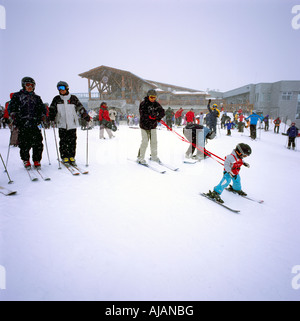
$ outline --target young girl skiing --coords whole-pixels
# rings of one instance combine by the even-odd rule
[[[232,187],[230,184],[230,189],[236,192],[240,195],[244,196],[248,195],[242,190],[241,185],[241,181],[239,173],[242,165],[243,165],[249,168],[250,166],[249,164],[243,161],[243,157],[244,158],[250,155],[252,151],[249,145],[243,143],[239,143],[236,147],[232,152],[232,153],[226,156],[224,164],[224,168],[223,177],[219,184],[215,186],[213,191],[208,191],[210,192],[206,194],[211,198],[213,198],[220,203],[224,203],[220,196],[225,188],[229,185],[232,180]]]

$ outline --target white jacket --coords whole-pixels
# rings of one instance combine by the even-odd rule
[[[78,119],[79,117],[76,111],[77,107],[71,100],[70,102],[71,94],[70,94],[66,96],[64,96],[60,95],[60,97],[63,101],[63,103],[58,103],[57,106],[57,110],[56,121],[58,128],[68,129],[66,130],[73,129],[79,127],[79,121]],[[78,100],[76,96],[72,96],[72,97],[76,97],[77,101]]]

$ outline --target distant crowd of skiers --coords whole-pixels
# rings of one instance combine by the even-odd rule
[[[11,132],[11,138],[10,145],[19,146],[20,150],[20,156],[26,168],[31,168],[30,153],[32,148],[32,160],[35,167],[39,168],[43,150],[43,139],[40,128],[41,123],[46,128],[53,126],[57,127],[59,132],[59,150],[61,158],[64,163],[76,164],[75,160],[77,139],[76,128],[81,124],[81,128],[87,128],[91,118],[77,97],[70,94],[68,82],[59,81],[56,86],[59,94],[54,97],[50,106],[43,103],[41,97],[35,94],[36,83],[32,77],[24,77],[21,81],[22,89],[18,92],[11,94],[11,100],[7,102],[4,110],[0,108],[0,123],[10,126]],[[259,121],[265,124],[264,129],[269,130],[269,115],[264,117],[253,112],[247,118],[240,112],[235,114],[232,120],[225,112],[221,113],[216,103],[211,105],[210,99],[207,106],[208,111],[206,115],[202,112],[196,116],[192,108],[184,114],[185,109],[181,108],[175,112],[169,106],[165,111],[157,100],[157,92],[153,89],[148,91],[147,95],[141,103],[139,109],[139,125],[142,131],[142,142],[138,154],[139,163],[145,163],[144,157],[149,140],[150,142],[152,160],[159,160],[157,154],[157,139],[155,130],[161,119],[165,119],[168,130],[172,130],[173,125],[179,126],[184,125],[184,135],[191,143],[186,153],[187,158],[203,159],[205,155],[205,143],[207,139],[212,139],[216,136],[218,120],[220,118],[221,128],[227,128],[227,135],[231,135],[231,130],[237,126],[239,132],[243,132],[244,127],[249,127],[251,139],[256,139],[256,127]],[[109,110],[106,102],[101,102],[98,118],[100,126],[100,138],[105,139],[104,134],[105,130],[109,138],[114,138],[113,131],[117,131],[116,122],[119,113],[113,108]],[[288,148],[295,148],[295,139],[298,135],[298,130],[294,122],[285,134],[289,136]],[[279,117],[274,120],[274,132],[278,134],[281,121]],[[197,155],[193,154],[197,148]],[[133,116],[129,114],[127,119]]]

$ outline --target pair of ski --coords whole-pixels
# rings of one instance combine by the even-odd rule
[[[214,202],[231,211],[235,213],[240,213],[240,210],[237,210],[232,208],[228,206],[223,203],[219,202],[215,199],[208,196],[209,195],[205,193],[201,193],[199,194]],[[237,192],[230,189],[226,188],[227,191],[231,192],[240,196],[251,201],[256,202],[260,204],[261,204],[265,201],[262,200],[259,200],[252,198],[248,196],[239,195]]]
[[[29,168],[25,168],[31,181],[37,181],[39,180],[39,176],[42,180],[46,181],[50,181],[52,179],[46,175],[42,170],[40,167],[33,167],[35,168],[29,167]]]
[[[149,169],[159,173],[161,174],[165,174],[167,171],[160,168],[159,167],[163,167],[173,171],[177,171],[180,169],[178,168],[173,166],[165,163],[160,162],[156,162],[154,163],[158,165],[158,167],[154,166],[148,163],[144,164],[139,163],[137,160],[129,159],[129,158],[127,159],[138,164],[139,165],[143,166]]]
[[[73,176],[77,176],[81,174],[85,175],[89,173],[88,171],[82,169],[78,166],[73,164],[67,163],[65,163],[61,161],[60,162],[63,166],[67,168],[67,169]]]

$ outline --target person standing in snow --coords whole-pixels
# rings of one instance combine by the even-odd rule
[[[193,107],[189,112],[186,113],[186,119],[187,125],[192,124],[196,123],[195,122],[195,115],[193,111]]]
[[[183,108],[180,108],[177,112],[176,110],[175,117],[175,121],[177,126],[181,126],[182,122],[182,118]]]
[[[100,130],[100,139],[105,139],[104,134],[104,129],[105,129],[110,139],[113,137],[114,137],[111,131],[112,125],[111,119],[110,118],[108,109],[107,104],[106,102],[102,102],[100,106],[99,114]]]
[[[141,164],[146,164],[145,157],[146,151],[150,140],[151,160],[156,162],[160,162],[158,157],[157,146],[157,132],[156,130],[158,122],[165,116],[165,111],[162,107],[157,101],[157,93],[153,88],[147,92],[147,95],[144,99],[140,104],[139,108],[140,118],[140,124],[142,139],[142,141],[139,149],[137,161]]]
[[[277,134],[279,133],[279,129],[280,127],[281,121],[279,117],[277,117],[273,122],[275,125],[274,129],[274,133],[278,133]]]
[[[59,139],[60,137],[59,147],[60,155],[63,163],[68,164],[76,165],[75,157],[76,153],[77,141],[77,127],[79,127],[79,116],[83,119],[88,122],[90,121],[90,117],[87,113],[85,109],[79,100],[76,96],[69,93],[69,85],[64,81],[59,81],[57,84],[57,88],[59,92],[59,95],[55,96],[49,108],[49,113],[50,121],[55,121],[59,130]]]
[[[170,108],[172,107],[168,107],[168,108],[165,113],[166,117],[166,123],[169,128],[172,129],[172,125],[173,121],[174,111]]]
[[[211,99],[209,99],[208,103],[207,108],[209,111],[209,126],[212,131],[216,133],[216,128],[219,115],[220,117],[220,111],[216,108],[218,107],[217,104],[213,104],[212,108],[210,107],[211,101]]]
[[[269,115],[266,115],[263,120],[265,124],[264,130],[267,131],[269,130]]]
[[[235,123],[233,121],[229,120],[225,125],[225,126],[227,129],[227,136],[231,136],[231,128],[232,130],[235,126]]]
[[[230,183],[232,180],[232,186],[230,185],[230,189],[236,192],[240,195],[244,196],[248,195],[242,190],[241,185],[241,179],[239,174],[240,170],[243,165],[249,168],[250,166],[249,164],[243,161],[244,158],[250,155],[252,151],[249,145],[243,143],[239,143],[236,147],[231,154],[227,155],[225,159],[224,166],[223,177],[218,185],[214,187],[213,191],[209,191],[208,196],[212,198],[221,203],[224,203],[220,196],[224,190]]]
[[[46,110],[44,105],[40,96],[36,95],[34,91],[36,83],[32,77],[24,77],[21,82],[23,88],[18,92],[13,94],[7,109],[8,113],[13,120],[14,124],[18,129],[18,138],[20,151],[20,155],[25,167],[29,169],[31,167],[30,158],[30,151],[32,148],[32,159],[36,168],[39,168],[42,157],[43,147],[43,138],[40,130],[38,126],[41,124],[46,115]]]
[[[251,139],[255,140],[256,138],[256,127],[259,120],[262,122],[264,117],[260,116],[253,111],[251,115],[246,118],[246,120],[250,120],[250,135]]]
[[[292,148],[294,151],[295,147],[295,140],[298,135],[299,131],[297,127],[294,125],[296,125],[294,121],[291,125],[291,127],[289,127],[287,131],[288,139],[288,147],[286,148],[290,149],[292,145]]]

